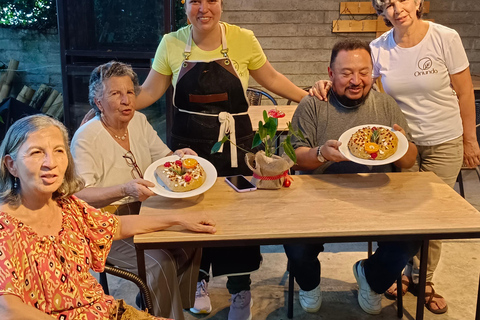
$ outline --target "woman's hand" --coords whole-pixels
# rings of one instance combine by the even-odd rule
[[[318,80],[312,87],[309,91],[309,95],[311,96],[315,96],[316,97],[322,101],[328,101],[328,92],[332,86],[332,82],[328,80]]]
[[[179,156],[181,158],[183,158],[184,155],[190,155],[197,156],[197,153],[191,149],[189,148],[182,148],[184,149],[179,149],[174,152],[173,154]]]
[[[179,216],[179,224],[187,229],[195,232],[212,233],[216,233],[216,227],[215,229],[216,222],[205,214],[194,213],[190,214],[187,214]]]
[[[80,126],[84,125],[87,122],[96,116],[96,112],[93,108],[89,110],[85,115],[81,122]]]
[[[465,137],[463,142],[464,148],[464,165],[470,168],[473,168],[479,165],[480,165],[480,149],[477,140],[471,140],[473,141],[466,140]]]
[[[135,179],[123,185],[123,190],[124,196],[129,196],[133,197],[136,201],[143,201],[150,197],[151,196],[155,195],[155,193],[149,189],[147,188],[156,186],[152,182],[142,179]]]
[[[138,215],[128,215],[118,216],[119,220],[119,225],[113,239],[117,240],[124,239],[139,234],[154,232],[166,229],[176,225],[180,225],[187,229],[195,232],[212,233],[216,233],[215,221],[205,214],[196,212],[194,213],[158,215],[154,216]]]

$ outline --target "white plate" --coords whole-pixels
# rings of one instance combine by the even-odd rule
[[[397,131],[393,130],[393,128],[384,125],[370,124],[365,125],[357,126],[350,129],[344,132],[338,140],[343,144],[339,147],[339,151],[348,159],[353,162],[365,165],[383,165],[391,163],[396,161],[405,155],[408,149],[409,143],[405,136],[401,133]],[[357,157],[352,154],[348,148],[348,143],[352,135],[358,130],[367,126],[372,127],[383,127],[389,129],[397,136],[398,140],[398,144],[396,152],[388,158],[383,160],[376,160],[362,159]]]
[[[153,182],[156,186],[149,188],[154,192],[159,195],[170,198],[186,198],[191,197],[202,194],[208,190],[213,186],[216,181],[217,176],[217,172],[214,166],[207,160],[203,158],[197,156],[187,155],[183,158],[193,158],[197,160],[204,169],[206,173],[206,179],[202,186],[196,189],[190,191],[182,192],[174,192],[169,189],[163,182],[155,173],[156,168],[160,165],[168,161],[175,161],[181,159],[177,156],[173,155],[171,156],[165,157],[154,162],[147,168],[144,175],[144,179]]]

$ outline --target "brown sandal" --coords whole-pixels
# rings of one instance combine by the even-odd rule
[[[402,275],[402,296],[404,296],[409,289],[412,283],[409,277],[405,275]],[[396,300],[397,298],[397,289],[396,291],[397,286],[397,282],[395,281],[393,285],[391,285],[395,287],[395,293],[391,293],[387,291],[386,290],[384,294],[386,298],[392,300]]]
[[[441,309],[432,309],[431,306],[432,303],[436,303],[436,302],[432,300],[435,298],[440,298],[444,299],[442,296],[436,293],[433,287],[434,284],[432,282],[428,282],[427,281],[426,286],[430,286],[432,290],[430,293],[426,293],[425,291],[425,298],[428,298],[428,300],[425,304],[426,308],[431,312],[435,314],[441,314],[445,313],[448,309],[448,305]]]

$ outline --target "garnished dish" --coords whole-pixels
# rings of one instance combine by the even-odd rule
[[[409,143],[405,135],[388,126],[376,124],[366,124],[354,127],[353,127],[345,131],[337,140],[342,143],[338,150],[350,161],[365,165],[374,166],[389,164],[394,162],[404,156],[408,149]],[[354,136],[357,136],[359,132],[369,127],[373,136],[373,132],[372,128],[378,129],[387,129],[390,134],[392,134],[392,140],[398,141],[396,147],[389,149],[385,158],[385,150],[383,150],[385,146],[381,147],[381,141],[384,139],[385,135],[380,134],[384,130],[380,130],[378,142],[371,142],[372,136],[362,137],[364,144],[362,151],[359,146],[350,150],[350,142]],[[369,154],[365,149],[365,143],[375,143],[374,145],[367,145],[367,149],[373,153]],[[361,157],[353,153],[359,151],[363,152]],[[371,155],[376,152],[377,153],[374,160]],[[375,144],[379,147],[377,152],[376,148]],[[380,150],[384,153],[380,156]],[[358,145],[361,140],[357,140]]]
[[[398,145],[398,137],[390,129],[378,126],[366,126],[359,129],[354,133],[352,135],[348,143],[348,147],[353,156],[363,159],[376,160],[383,160],[388,158],[396,152]]]
[[[157,167],[155,173],[170,190],[176,192],[184,192],[196,189],[202,186],[206,179],[206,172],[197,160],[193,158],[184,158],[186,159],[171,161],[167,161]]]

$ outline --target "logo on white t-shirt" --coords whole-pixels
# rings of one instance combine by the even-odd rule
[[[426,57],[421,59],[420,59],[417,64],[418,68],[422,71],[416,71],[414,74],[415,77],[439,73],[437,72],[439,71],[434,68],[432,68],[433,64],[432,60],[430,58]]]

